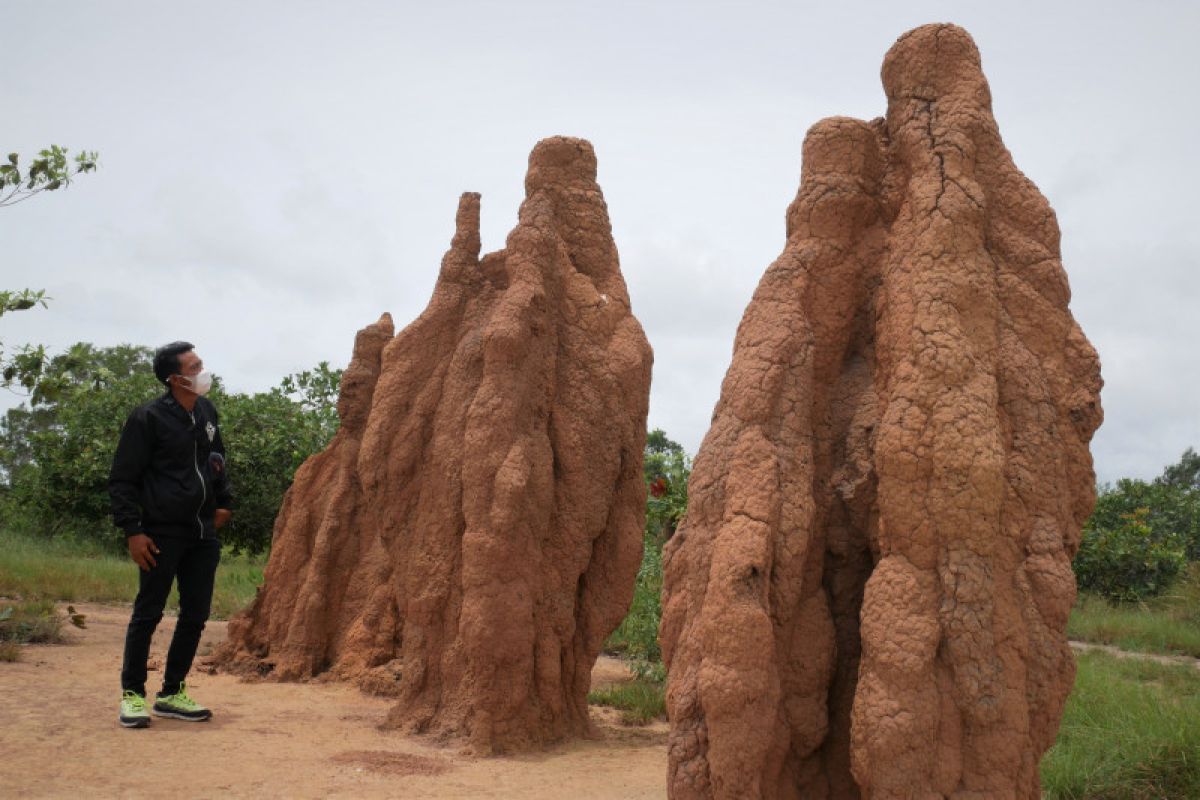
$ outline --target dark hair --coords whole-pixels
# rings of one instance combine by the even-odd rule
[[[166,385],[168,377],[179,372],[180,368],[179,356],[194,349],[194,345],[185,341],[176,341],[158,348],[155,352],[153,360],[153,367],[156,378]]]

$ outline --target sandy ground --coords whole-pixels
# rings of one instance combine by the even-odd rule
[[[665,798],[666,723],[637,728],[621,725],[616,711],[592,707],[599,738],[566,744],[547,753],[515,757],[475,759],[417,737],[377,730],[391,702],[336,684],[244,683],[230,676],[193,671],[188,683],[191,695],[214,710],[214,719],[203,724],[155,717],[150,729],[123,729],[117,723],[120,657],[129,608],[78,604],[88,626],[82,631],[68,626],[71,644],[24,647],[21,662],[0,664],[0,797],[165,797],[178,798],[251,797],[526,798],[530,800]],[[155,636],[148,689],[155,692],[174,619],[166,618]],[[620,661],[602,658],[593,674],[593,686],[629,678]],[[215,622],[207,629],[199,651],[202,655],[225,636],[225,623]]]

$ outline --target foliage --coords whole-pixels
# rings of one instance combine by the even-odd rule
[[[1178,463],[1167,467],[1162,476],[1151,482],[1135,479],[1121,479],[1114,486],[1101,486],[1093,513],[1085,526],[1080,549],[1074,563],[1080,586],[1115,601],[1129,601],[1152,597],[1166,590],[1186,560],[1200,561],[1200,490],[1197,486],[1197,475],[1200,471],[1200,457],[1189,447]]]
[[[665,676],[661,662],[661,652],[657,638],[661,612],[662,564],[661,542],[652,534],[647,533],[644,538],[643,562],[638,572],[632,604],[628,614],[607,642],[607,649],[622,654],[629,662],[631,668],[639,678],[662,680]]]
[[[98,152],[81,151],[72,158],[68,157],[68,150],[57,145],[52,145],[48,148],[41,150],[36,158],[31,161],[27,170],[22,172],[19,155],[15,153],[8,154],[7,163],[0,163],[0,206],[7,206],[22,202],[44,191],[53,191],[67,187],[75,176],[94,171],[98,164]]]
[[[1085,528],[1080,548],[1073,565],[1080,588],[1096,593],[1114,602],[1136,601],[1155,596],[1166,590],[1186,563],[1185,552],[1180,537],[1172,533],[1156,533],[1152,527],[1149,508],[1139,507],[1128,513],[1120,513],[1115,520],[1094,516]]]
[[[8,153],[7,163],[0,163],[0,207],[16,204],[44,191],[53,191],[68,186],[74,176],[94,171],[98,164],[98,152],[82,151],[69,160],[67,150],[57,145],[51,145],[30,162],[29,169],[22,173],[19,154]],[[15,385],[30,393],[36,393],[47,355],[44,345],[23,345],[11,357],[5,354],[0,343],[0,386],[10,388]],[[26,310],[38,305],[46,307],[45,291],[24,289],[16,291],[6,290],[0,291],[0,316],[12,311]]]
[[[0,425],[0,473],[6,480],[4,503],[11,516],[46,534],[91,533],[109,529],[107,479],[120,428],[132,407],[154,395],[159,387],[149,367],[153,352],[143,347],[123,346],[99,349],[81,342],[45,365],[44,384],[54,390],[36,393],[30,404],[8,411]]]
[[[647,509],[647,531],[660,539],[658,547],[672,535],[686,512],[687,500],[687,485],[691,469],[691,461],[680,444],[670,439],[660,428],[648,433],[643,468],[648,490]]]
[[[11,355],[5,353],[3,346],[0,342],[0,386],[10,389],[14,386],[20,387],[28,393],[33,391],[40,376],[46,357],[45,347],[26,345],[19,348]],[[23,289],[16,291],[0,290],[0,316],[11,312],[28,310],[40,305],[44,308],[47,307],[45,291]]]
[[[45,535],[66,534],[106,538],[117,548],[123,544],[110,531],[107,479],[120,430],[131,409],[164,391],[152,373],[150,348],[125,345],[104,349],[81,342],[48,363],[31,402],[7,412],[0,424],[0,507],[8,519]],[[295,471],[306,458],[324,447],[336,430],[337,418],[333,405],[341,373],[322,362],[316,369],[286,377],[278,388],[251,395],[226,393],[217,381],[212,397],[219,410],[236,505],[234,519],[222,532],[222,538],[236,549],[259,553],[269,545],[274,518]]]
[[[15,291],[0,291],[0,316],[10,312],[30,309],[38,305],[46,308],[46,299],[44,291],[35,291],[27,289]]]
[[[643,558],[637,577],[632,605],[628,614],[606,643],[608,648],[625,656],[638,679],[661,683],[665,678],[657,636],[661,618],[662,558],[662,545],[674,532],[686,510],[688,481],[691,469],[691,461],[680,444],[668,438],[662,430],[657,429],[648,433],[644,459],[644,475],[648,489]]]
[[[94,539],[63,537],[52,538],[0,528],[0,597],[18,597],[27,602],[44,601],[77,602],[130,602],[138,592],[138,571],[124,551],[116,552],[104,542]],[[263,579],[265,557],[234,554],[227,549],[222,555],[221,565],[217,572],[211,613],[215,619],[227,619],[252,600]],[[172,590],[167,606],[168,613],[176,613],[178,608],[177,590]]]
[[[1193,448],[1189,447],[1185,451],[1178,463],[1166,467],[1162,475],[1155,482],[1185,490],[1200,490],[1200,455]]]
[[[1200,797],[1200,672],[1192,667],[1165,665],[1139,659],[1118,659],[1098,652],[1078,655],[1078,670],[1074,690],[1068,699],[1057,740],[1040,765],[1045,797],[1055,800],[1081,800],[1085,798],[1142,799]]]
[[[1119,526],[1124,515],[1130,514],[1141,508],[1147,509],[1147,521],[1158,540],[1176,540],[1186,549],[1189,560],[1200,560],[1200,489],[1192,488],[1186,482],[1191,479],[1181,470],[1182,460],[1179,465],[1168,467],[1163,477],[1151,482],[1134,479],[1121,479],[1113,486],[1101,487],[1088,527],[1095,529],[1111,529]],[[1169,474],[1177,475],[1177,483],[1165,478]]]
[[[278,388],[252,395],[213,394],[222,417],[223,438],[227,449],[229,469],[237,507],[232,520],[222,532],[222,539],[236,549],[258,554],[269,547],[275,518],[296,471],[307,458],[325,448],[337,430],[336,397],[342,372],[322,362],[315,369],[285,377]]]

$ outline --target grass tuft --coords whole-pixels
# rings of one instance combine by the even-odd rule
[[[1095,595],[1081,593],[1068,623],[1068,636],[1074,639],[1115,646],[1123,650],[1200,657],[1200,564],[1193,564],[1184,577],[1166,594],[1143,603],[1114,605]]]
[[[49,600],[35,600],[31,601],[0,601],[0,661],[11,662],[19,660],[21,653],[20,644],[61,643],[64,639],[62,632],[63,619],[58,613],[53,602]]]
[[[644,725],[656,719],[665,718],[666,711],[665,706],[664,686],[661,682],[643,679],[637,679],[590,692],[588,703],[617,708],[623,710],[622,721],[627,724]]]

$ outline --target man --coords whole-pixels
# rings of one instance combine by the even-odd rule
[[[178,581],[180,613],[168,653],[162,687],[152,708],[155,715],[194,721],[208,720],[212,713],[189,697],[184,683],[209,614],[220,545],[217,532],[230,518],[232,505],[216,408],[205,397],[213,380],[189,342],[175,342],[157,349],[153,361],[154,374],[168,389],[163,395],[134,409],[123,427],[110,473],[109,487],[114,523],[125,532],[129,554],[140,570],[140,583],[126,637],[121,678],[123,693],[118,721],[125,727],[140,728],[150,724],[145,687],[151,638],[162,615],[173,581]]]

